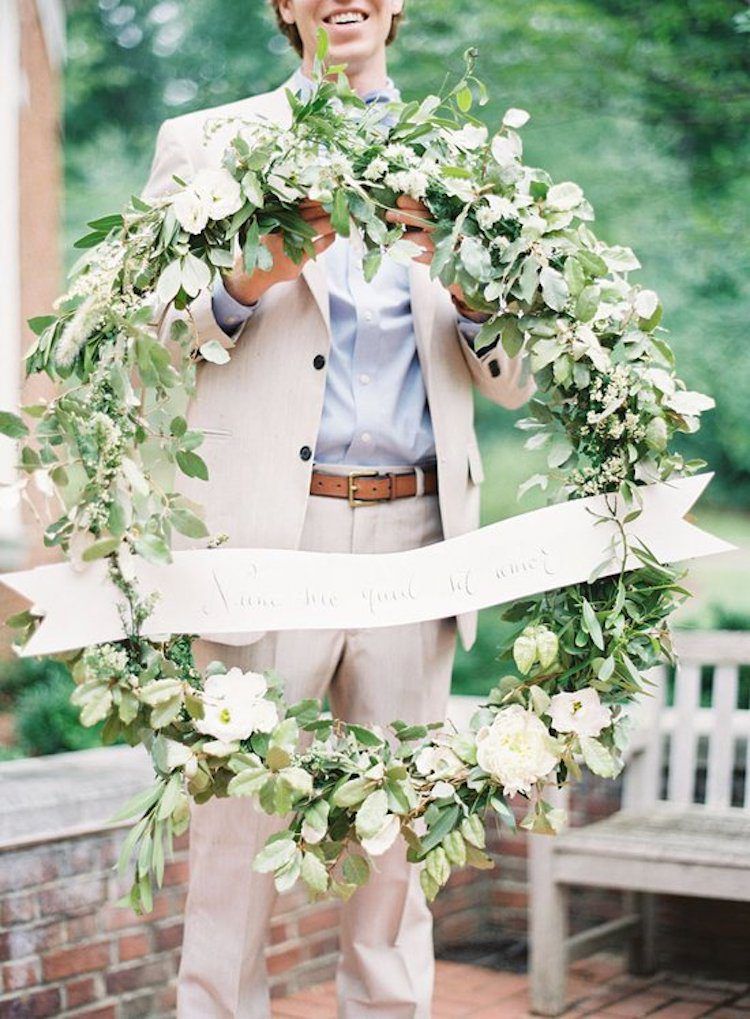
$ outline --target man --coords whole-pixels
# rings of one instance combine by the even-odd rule
[[[231,351],[230,364],[197,363],[197,389],[188,412],[189,423],[207,433],[201,452],[209,468],[210,482],[179,478],[178,489],[204,506],[209,530],[230,535],[229,547],[276,547],[357,554],[403,551],[469,531],[478,525],[482,464],[473,427],[473,387],[510,409],[523,403],[535,388],[520,364],[496,345],[477,354],[469,344],[482,318],[465,307],[459,286],[448,289],[428,275],[432,248],[427,208],[402,196],[388,219],[405,222],[424,252],[406,268],[387,258],[371,284],[364,283],[361,262],[349,241],[334,235],[327,213],[317,202],[301,202],[302,213],[317,229],[316,257],[296,265],[284,255],[278,235],[265,237],[274,259],[272,269],[245,274],[239,261],[212,293],[199,296],[189,307],[198,346],[213,338]],[[378,629],[201,635],[194,648],[199,667],[216,658],[249,672],[274,668],[285,680],[287,701],[328,695],[334,715],[353,722],[384,725],[398,717],[415,724],[445,717],[457,630],[468,650],[475,637],[476,613],[452,618]],[[252,858],[282,821],[259,813],[248,800],[224,798],[193,807],[190,840],[190,880],[178,990],[178,1019],[265,1019],[271,1013],[262,947],[275,896],[272,878],[252,871]],[[318,27],[323,25],[330,36],[329,63],[346,64],[349,84],[370,102],[399,96],[386,71],[386,47],[396,34],[405,0],[271,0],[280,25],[303,60],[297,71],[275,90],[212,110],[202,110],[163,122],[144,198],[154,197],[173,188],[172,174],[187,178],[204,166],[215,165],[232,133],[219,133],[204,145],[203,126],[211,116],[270,117],[288,125],[291,116],[285,86],[303,95],[309,88]],[[417,867],[407,863],[401,839],[374,864],[371,881],[342,906],[341,949],[337,978],[339,1015],[345,1019],[425,1019],[429,1018],[434,968],[431,917],[419,885]]]

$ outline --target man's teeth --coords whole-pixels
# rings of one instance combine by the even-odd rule
[[[347,13],[335,14],[326,19],[329,23],[338,24],[354,22],[360,22],[365,20],[364,15],[358,12],[345,12]]]

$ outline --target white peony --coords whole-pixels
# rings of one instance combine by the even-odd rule
[[[550,712],[553,727],[557,732],[564,733],[572,732],[579,736],[597,737],[611,722],[611,709],[602,704],[598,692],[591,687],[578,691],[557,693],[551,699]]]
[[[174,196],[171,204],[180,226],[190,234],[199,234],[207,224],[209,216],[208,201],[191,188],[185,188]]]
[[[203,169],[197,173],[192,183],[192,188],[205,204],[209,218],[213,220],[219,220],[231,215],[242,207],[243,202],[241,186],[225,168],[216,169]]]
[[[196,728],[224,744],[247,738],[254,732],[270,732],[278,724],[278,714],[275,704],[266,698],[267,684],[263,675],[253,672],[243,673],[240,668],[234,667],[224,674],[212,674],[205,682],[203,695],[204,717],[195,721]]]
[[[502,786],[505,794],[511,796],[520,793],[529,794],[535,782],[549,774],[558,764],[557,744],[541,720],[532,712],[525,709],[520,705],[511,705],[498,712],[491,726],[483,726],[477,734],[477,761],[480,767]]]

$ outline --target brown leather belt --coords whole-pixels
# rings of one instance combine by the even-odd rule
[[[374,470],[369,472],[353,472],[344,475],[328,474],[314,468],[311,476],[310,493],[314,495],[342,498],[346,498],[352,507],[413,496],[417,495],[417,473],[413,470],[401,473],[380,473]],[[431,465],[424,468],[424,496],[437,493],[437,466]]]

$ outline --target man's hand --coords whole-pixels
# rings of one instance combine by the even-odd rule
[[[429,265],[434,255],[435,247],[431,234],[435,228],[435,221],[431,213],[424,203],[409,196],[402,194],[397,197],[396,203],[399,210],[387,210],[386,221],[406,224],[405,237],[423,248],[423,252],[414,258],[415,261]],[[461,314],[475,321],[484,322],[489,316],[483,313],[474,311],[466,306],[464,293],[459,283],[454,283],[446,286]]]
[[[274,265],[268,270],[257,269],[251,274],[247,274],[244,269],[243,254],[238,254],[233,270],[222,277],[227,293],[243,304],[254,304],[274,283],[295,280],[310,257],[304,253],[301,261],[298,265],[284,253],[283,246],[283,237],[280,231],[272,231],[261,238],[271,253]],[[330,215],[324,211],[321,203],[305,199],[297,205],[301,215],[316,230],[316,236],[313,240],[316,256],[326,250],[334,241],[336,236],[330,221]]]

